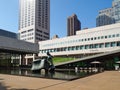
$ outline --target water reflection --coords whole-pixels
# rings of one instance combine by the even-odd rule
[[[72,80],[83,77],[88,76],[94,74],[95,74],[95,72],[87,71],[89,70],[84,71],[80,71],[76,72],[74,70],[70,70],[64,71],[66,70],[61,71],[63,70],[59,71],[56,71],[51,73],[49,72],[46,73],[44,70],[40,70],[42,71],[37,73],[31,73],[33,72],[29,69],[24,69],[18,68],[20,69],[9,69],[3,70],[5,69],[0,69],[0,73],[5,74],[17,75],[26,76],[34,77],[47,78],[53,79],[68,80]]]

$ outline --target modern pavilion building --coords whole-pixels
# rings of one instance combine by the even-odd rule
[[[17,34],[13,32],[8,31],[6,30],[0,29],[0,36],[2,36],[12,38],[17,39]]]
[[[77,33],[76,35],[62,38],[58,38],[50,40],[44,41],[40,41],[39,44],[39,56],[41,57],[46,56],[46,52],[48,52],[48,51],[54,56],[73,56],[80,57],[101,53],[107,52],[111,52],[115,50],[120,49],[120,23],[116,23],[118,24],[114,24],[103,26],[93,28],[79,31],[75,32]]]

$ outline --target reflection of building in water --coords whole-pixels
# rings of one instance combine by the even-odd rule
[[[82,57],[88,55],[96,54],[99,53],[108,52],[119,49],[120,47],[120,23],[116,23],[118,24],[113,24],[99,27],[88,29],[75,32],[77,33],[77,35],[61,38],[60,38],[49,40],[39,42],[39,51],[40,49],[39,55],[40,57],[45,56],[46,56],[46,52],[50,51],[51,55],[56,56],[73,56]]]

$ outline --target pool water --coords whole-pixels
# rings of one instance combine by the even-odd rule
[[[3,74],[15,75],[24,76],[34,77],[41,78],[55,79],[62,80],[73,80],[84,77],[98,73],[99,72],[93,72],[85,70],[86,71],[80,71],[76,72],[73,70],[69,70],[65,71],[65,70],[58,71],[45,73],[44,69],[43,71],[42,69],[41,72],[37,73],[33,73],[30,69],[26,69],[20,68],[18,69],[0,69],[0,73]]]

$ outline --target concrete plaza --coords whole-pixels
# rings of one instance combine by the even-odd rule
[[[105,71],[105,72],[98,74],[83,78],[71,81],[57,80],[46,79],[40,78],[27,77],[19,76],[6,75],[0,74],[0,90],[119,90],[120,88],[120,72],[116,71]]]

